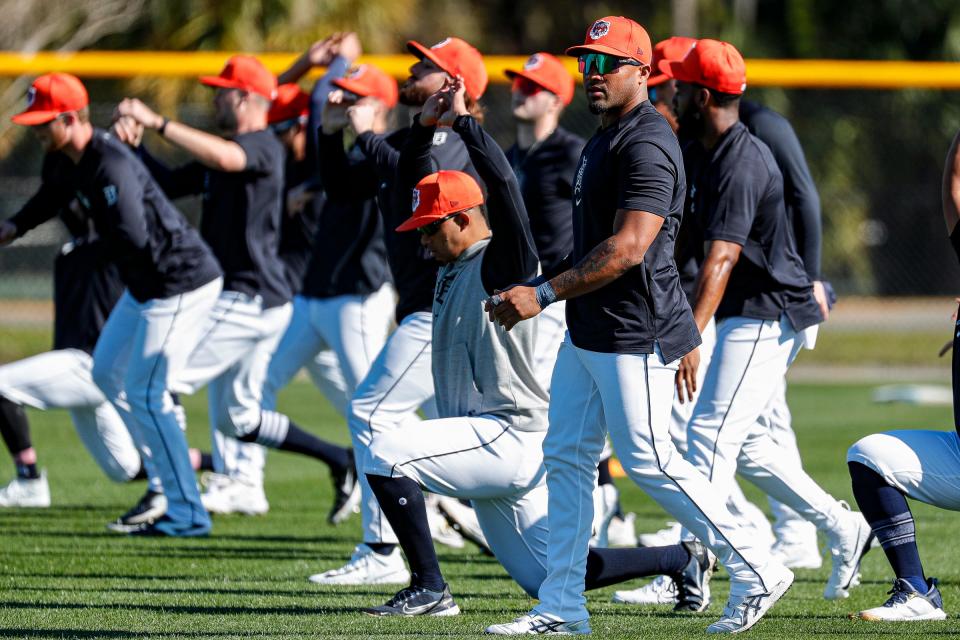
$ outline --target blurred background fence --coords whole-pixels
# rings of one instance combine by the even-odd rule
[[[606,14],[628,15],[647,25],[655,41],[675,34],[732,40],[748,57],[748,98],[767,104],[789,118],[801,140],[821,197],[824,223],[823,272],[841,294],[841,304],[824,330],[815,358],[844,363],[945,365],[934,357],[937,348],[950,334],[953,293],[960,293],[960,270],[947,242],[940,213],[940,183],[944,158],[952,136],[960,127],[959,74],[957,65],[917,69],[892,65],[873,77],[882,88],[862,88],[871,82],[836,82],[830,66],[822,67],[822,88],[808,72],[806,82],[796,82],[796,62],[806,58],[933,61],[960,60],[960,5],[946,0],[852,0],[847,3],[757,0],[675,0],[644,7],[631,2],[497,1],[469,4],[444,0],[342,1],[273,0],[269,2],[172,0],[77,0],[66,10],[55,2],[0,0],[0,42],[19,56],[0,55],[0,114],[18,111],[31,76],[23,76],[25,55],[44,50],[113,49],[117,65],[123,66],[123,50],[162,49],[197,52],[198,57],[219,50],[293,52],[337,29],[357,29],[368,53],[398,53],[407,37],[433,43],[448,34],[461,35],[489,54],[523,55],[540,50],[559,52],[582,37],[583,29],[595,18]],[[48,347],[52,257],[66,237],[53,222],[0,252],[0,360]],[[125,95],[140,95],[164,113],[205,129],[211,126],[210,93],[196,84],[192,71],[172,64],[157,74],[120,78],[108,71],[83,75],[92,96],[92,120],[107,127],[114,104]],[[12,215],[37,187],[41,155],[25,129],[9,125],[5,114],[0,122],[0,219]],[[489,131],[505,146],[514,141],[508,87],[496,73],[484,101]],[[580,94],[564,114],[563,126],[588,137],[597,125]],[[147,137],[147,145],[174,162],[178,157],[162,140]],[[413,59],[389,58],[396,75]],[[197,202],[180,201],[182,209],[195,220]],[[777,67],[756,59],[791,59]],[[395,117],[402,123],[409,116],[400,109]]]

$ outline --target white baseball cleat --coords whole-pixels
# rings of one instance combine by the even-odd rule
[[[549,615],[532,611],[507,623],[491,625],[485,629],[485,633],[497,635],[571,635],[590,634],[591,630],[588,619],[576,621],[564,621]]]
[[[310,576],[309,580],[314,583],[328,585],[409,584],[411,576],[404,563],[399,547],[395,547],[391,553],[387,555],[378,554],[365,544],[360,544],[355,549],[349,561],[342,567]]]
[[[269,505],[262,486],[256,486],[222,474],[208,473],[203,475],[201,482],[205,485],[206,489],[201,495],[201,501],[204,507],[208,512],[216,514],[228,514],[261,515],[269,512]]]
[[[607,528],[607,542],[610,547],[635,547],[639,544],[635,529],[635,524],[636,514],[631,512],[622,516],[616,515],[611,519]]]
[[[674,545],[679,543],[682,527],[678,522],[671,521],[667,523],[667,527],[654,533],[642,534],[638,536],[638,542],[639,546],[648,547],[653,547]]]
[[[793,543],[789,542],[777,541],[771,549],[771,555],[787,567],[793,569],[818,569],[822,567],[823,560],[819,548],[816,543],[802,542]]]
[[[859,584],[859,569],[862,558],[869,549],[873,534],[869,525],[860,512],[850,512],[843,525],[838,529],[827,534],[832,562],[832,570],[824,590],[824,598],[831,600],[849,598],[849,589]]]
[[[896,621],[905,622],[935,620],[944,620],[947,616],[943,609],[942,600],[935,578],[929,578],[927,582],[928,590],[926,594],[919,593],[912,584],[902,579],[895,579],[892,590],[888,592],[891,596],[883,605],[851,615],[852,618],[859,618],[871,621]]]
[[[615,591],[612,599],[612,603],[644,605],[676,605],[678,601],[678,591],[675,581],[668,576],[662,575],[657,577],[645,586],[630,590]]]
[[[747,630],[754,626],[781,597],[787,592],[794,582],[794,575],[789,569],[783,568],[782,577],[772,586],[768,592],[756,595],[742,596],[730,596],[720,619],[706,628],[707,633],[739,633]]]
[[[50,492],[45,470],[42,470],[39,478],[31,479],[16,477],[5,486],[0,489],[0,507],[19,507],[42,508],[50,507],[51,503]]]

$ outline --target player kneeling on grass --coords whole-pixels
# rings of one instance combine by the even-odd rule
[[[902,430],[870,435],[858,441],[848,450],[847,459],[856,501],[880,543],[896,575],[889,599],[881,606],[862,611],[852,616],[874,621],[908,621],[941,620],[946,618],[936,578],[925,578],[917,546],[914,519],[906,500],[907,497],[943,508],[960,511],[960,399],[960,321],[953,339],[952,373],[955,431]],[[957,135],[948,154],[942,188],[943,213],[952,246],[960,259],[960,134]]]
[[[377,436],[364,467],[371,487],[411,564],[412,583],[383,605],[366,609],[371,615],[456,615],[460,611],[443,579],[430,536],[422,490],[471,501],[488,544],[498,560],[527,593],[535,596],[546,574],[548,531],[546,522],[547,495],[541,450],[547,423],[548,394],[538,380],[534,355],[539,322],[527,322],[509,332],[487,320],[483,308],[491,293],[511,282],[525,282],[537,277],[538,261],[517,181],[503,153],[465,108],[462,81],[456,80],[429,99],[412,130],[399,165],[424,176],[413,191],[413,214],[397,231],[420,231],[422,244],[441,262],[433,304],[433,371],[439,417]],[[711,572],[712,558],[699,543],[652,549],[591,549],[587,572],[587,589],[601,587],[665,569],[687,587],[690,598],[699,598]],[[478,183],[460,171],[431,172],[430,149],[437,123],[452,127],[465,143],[476,171],[490,190],[486,206]],[[565,632],[589,632],[586,623],[575,629],[561,623]]]

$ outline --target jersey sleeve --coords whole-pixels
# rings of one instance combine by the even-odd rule
[[[647,212],[663,217],[669,216],[674,196],[674,189],[678,179],[678,169],[663,150],[658,145],[640,140],[633,139],[622,145],[618,152],[618,180],[619,188],[618,209]]]
[[[102,211],[102,221],[109,230],[109,236],[128,246],[131,251],[137,252],[146,248],[149,240],[143,203],[144,190],[142,182],[130,167],[119,161],[113,161],[104,165],[96,175],[97,183],[91,193],[91,202],[93,209]]]
[[[704,212],[706,219],[704,226],[704,241],[720,240],[735,243],[742,246],[746,244],[754,221],[759,204],[763,196],[765,181],[759,176],[767,176],[766,169],[758,162],[751,170],[741,164],[733,171],[728,170],[720,179],[714,205],[710,211]]]
[[[242,147],[246,157],[246,164],[245,171],[264,175],[272,172],[275,164],[275,156],[272,149],[268,145],[265,135],[274,135],[268,131],[247,135],[240,135],[234,141]]]
[[[386,182],[392,182],[395,177],[400,157],[400,151],[390,144],[388,136],[381,134],[375,134],[371,132],[366,132],[357,137],[357,145],[361,152],[368,158],[381,181]]]

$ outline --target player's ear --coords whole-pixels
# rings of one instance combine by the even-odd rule
[[[696,106],[701,109],[706,108],[712,99],[709,89],[701,86],[698,87],[694,96]]]

